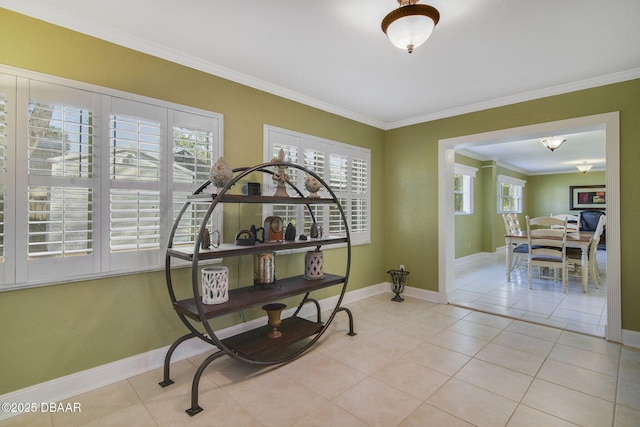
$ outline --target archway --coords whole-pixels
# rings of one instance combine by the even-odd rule
[[[446,237],[455,234],[453,190],[453,175],[455,147],[466,144],[480,145],[538,138],[551,134],[556,134],[585,131],[604,128],[606,136],[606,156],[607,160],[606,173],[607,198],[606,205],[608,219],[607,224],[607,325],[605,331],[605,338],[611,341],[622,342],[621,313],[620,252],[620,205],[619,112],[608,113],[538,124],[440,140],[438,149],[439,179],[438,190],[439,210],[438,214],[439,234],[439,298],[441,303],[446,303],[455,296],[455,275],[454,271],[455,253],[454,241]]]

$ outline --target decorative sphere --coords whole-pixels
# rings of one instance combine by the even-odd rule
[[[308,175],[305,180],[305,188],[310,192],[309,197],[316,198],[320,197],[319,196],[317,192],[318,192],[322,186],[322,184],[314,177],[310,175]]]
[[[221,188],[228,184],[233,178],[233,172],[230,166],[226,162],[223,157],[220,157],[215,163],[212,167],[210,173],[210,179],[213,185],[218,188]]]

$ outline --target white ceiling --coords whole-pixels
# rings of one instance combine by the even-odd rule
[[[440,10],[441,19],[431,38],[411,54],[394,47],[380,29],[381,19],[397,5],[396,0],[246,0],[242,1],[218,0],[126,0],[90,1],[68,0],[0,0],[0,6],[87,34],[160,57],[384,129],[388,129],[507,104],[640,77],[640,0],[422,0]],[[604,148],[592,156],[604,157]]]
[[[494,160],[503,165],[526,174],[546,174],[555,173],[578,172],[576,166],[585,161],[594,166],[591,171],[604,171],[606,167],[605,138],[605,129],[582,132],[565,133],[554,136],[566,138],[566,142],[553,152],[543,146],[539,138],[497,143],[478,146],[469,145],[458,150],[461,154],[482,160]]]

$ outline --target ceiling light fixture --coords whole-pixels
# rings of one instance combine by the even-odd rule
[[[589,171],[589,170],[594,166],[590,164],[589,165],[587,161],[583,161],[582,164],[576,166],[579,171],[583,173],[585,173]]]
[[[412,53],[414,49],[426,42],[439,20],[440,16],[438,10],[431,6],[427,5],[421,5],[415,4],[420,0],[397,0],[399,7],[386,15],[381,24],[382,30],[393,44],[399,48],[406,49],[408,53]]]
[[[566,140],[565,138],[559,137],[549,137],[551,138],[546,138],[541,140],[540,142],[547,148],[552,152],[561,146]]]

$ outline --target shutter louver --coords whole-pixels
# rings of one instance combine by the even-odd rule
[[[56,257],[65,257],[77,255],[87,255],[93,253],[93,232],[92,228],[93,202],[92,190],[86,188],[29,186],[28,191],[29,208],[28,230],[29,228],[28,253],[29,258]]]
[[[129,251],[135,251],[160,248],[160,196],[158,191],[153,191],[118,189],[111,189],[110,216],[110,239],[112,252]]]

